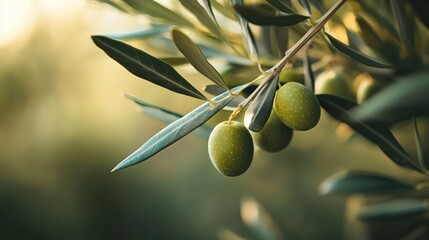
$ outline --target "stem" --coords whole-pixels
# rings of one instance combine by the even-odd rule
[[[274,66],[270,69],[266,71],[267,75],[249,97],[245,100],[234,110],[229,119],[231,120],[243,109],[258,95],[267,84],[277,76],[284,67],[297,53],[301,49],[323,28],[326,23],[333,15],[347,0],[338,0],[316,23],[315,25],[308,30],[305,34],[293,47],[286,51],[285,56]]]

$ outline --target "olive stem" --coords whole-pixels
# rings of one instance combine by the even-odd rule
[[[271,80],[281,72],[284,67],[297,53],[301,49],[323,28],[326,23],[333,15],[347,0],[339,0],[317,21],[294,46],[285,52],[285,56],[274,66],[270,69],[266,71],[267,75],[249,97],[240,104],[237,107],[232,113],[228,121],[230,121],[238,115],[262,90]]]

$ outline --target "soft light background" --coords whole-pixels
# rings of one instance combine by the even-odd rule
[[[135,77],[109,58],[91,42],[91,35],[139,28],[144,21],[142,17],[126,15],[104,4],[80,0],[0,0],[0,239],[210,239],[227,238],[230,234],[218,234],[226,228],[248,238],[255,238],[251,230],[243,224],[240,215],[240,201],[245,197],[252,197],[265,207],[288,239],[337,239],[343,236],[344,199],[340,197],[319,197],[317,187],[323,179],[342,169],[371,169],[390,174],[401,172],[373,146],[358,139],[343,143],[333,135],[337,123],[324,116],[321,124],[311,131],[297,133],[289,148],[278,154],[258,152],[249,171],[241,177],[230,178],[220,175],[212,166],[207,153],[206,141],[194,136],[189,136],[142,164],[116,173],[109,173],[115,165],[163,127],[163,123],[143,115],[133,103],[121,96],[124,91],[148,101],[184,113],[201,103],[196,100],[173,94]],[[188,68],[180,68],[180,72],[201,88],[208,81]],[[146,51],[153,52],[149,45],[134,41]],[[217,119],[226,119],[227,112]]]

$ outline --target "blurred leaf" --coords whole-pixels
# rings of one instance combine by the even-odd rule
[[[367,56],[351,48],[333,37],[327,33],[325,33],[332,44],[337,50],[341,52],[359,62],[368,66],[374,67],[377,68],[391,68],[393,67],[387,64],[383,63],[382,63]]]
[[[307,47],[304,58],[304,63],[303,61],[304,67],[304,77],[305,85],[314,92],[314,81],[315,83],[314,74],[312,69],[312,65],[311,60],[309,56],[309,47]]]
[[[236,13],[238,19],[243,33],[246,44],[245,45],[250,58],[258,62],[259,62],[259,55],[255,39],[251,30],[249,26],[249,22],[245,19],[240,16],[234,8],[233,7],[234,13]],[[239,5],[239,6],[243,5],[243,0],[231,0],[232,5]]]
[[[408,1],[411,5],[413,7],[414,11],[422,23],[429,29],[429,16],[427,13],[427,9],[429,9],[429,1],[415,0],[408,0]]]
[[[223,93],[225,90],[224,88],[219,86],[220,85],[207,85],[203,88],[203,92],[204,91],[212,95],[216,96]]]
[[[167,123],[171,123],[183,117],[184,116],[180,114],[154,105],[146,102],[140,99],[125,93],[124,95],[128,98],[133,101],[137,104],[143,107],[144,111],[143,112],[147,115],[154,118],[164,122]],[[204,124],[193,131],[192,134],[196,134],[195,135],[204,139],[208,139],[211,132],[213,128],[205,124]]]
[[[426,213],[429,209],[427,201],[420,199],[398,199],[385,202],[371,205],[363,209],[361,213],[358,216],[359,219],[365,221],[385,221],[389,220],[396,219],[413,216]]]
[[[250,130],[254,132],[260,131],[266,123],[271,113],[274,99],[278,82],[278,77],[273,78],[262,90],[259,94],[248,107],[245,113],[244,120],[244,125]]]
[[[159,59],[173,66],[181,65],[186,64],[188,64],[189,63],[187,59],[183,57],[160,57]]]
[[[306,9],[309,14],[311,14],[311,8],[309,3],[308,0],[299,0],[299,2],[301,5],[302,6]]]
[[[393,192],[400,191],[414,190],[415,188],[413,184],[396,179],[389,176],[384,175],[370,172],[358,171],[347,171],[335,174],[327,179],[321,184],[319,188],[319,192],[323,195],[329,195],[338,194],[343,195],[366,194],[384,194]]]
[[[179,93],[189,96],[205,100],[206,98],[168,64],[144,52],[127,44],[102,36],[92,36],[93,42],[108,55],[136,76],[145,79],[170,90]]]
[[[277,9],[285,13],[295,13],[293,9],[291,8],[285,3],[281,0],[267,0],[267,2],[268,2]]]
[[[214,9],[215,9],[223,15],[228,18],[234,20],[236,20],[236,17],[234,13],[233,9],[231,5],[227,4],[224,5],[220,3],[216,0],[215,0],[211,2]]]
[[[190,133],[194,130],[202,125],[206,122],[219,111],[223,109],[232,99],[229,98],[219,103],[214,107],[211,107],[209,102],[206,102],[181,118],[170,124],[152,137],[138,149],[115,167],[111,172],[126,168],[139,163],[151,157]],[[226,97],[230,94],[227,92],[217,96],[213,100],[217,101]],[[233,92],[238,93],[248,85],[246,84],[233,89]]]
[[[403,0],[390,0],[390,2],[394,19],[395,19],[400,38],[408,50],[410,52],[414,52],[414,27],[411,19],[407,16],[406,12],[405,5],[402,1]]]
[[[209,63],[197,45],[185,34],[179,30],[173,27],[172,32],[172,38],[177,47],[180,51],[188,60],[195,69],[212,81],[218,85],[228,89],[228,88],[224,82],[222,77],[218,71]]]
[[[269,26],[273,25],[278,26],[291,26],[297,24],[306,20],[309,17],[297,14],[286,14],[278,16],[274,16],[268,11],[262,8],[257,4],[254,5],[234,5],[234,7],[239,14],[245,19],[250,22],[257,25],[264,26]]]
[[[379,146],[380,149],[393,161],[400,166],[414,170],[421,171],[415,162],[410,157],[396,139],[388,127],[383,122],[379,121],[364,122],[356,118],[355,116],[351,114],[350,110],[358,105],[357,104],[348,99],[332,95],[322,94],[317,96],[319,100],[321,107],[333,117],[341,122],[345,123],[368,140]]]
[[[420,226],[415,229],[399,240],[426,240],[429,238],[428,231],[428,227],[423,225],[424,226]]]
[[[119,33],[110,34],[106,35],[106,37],[113,38],[119,40],[140,39],[142,39],[152,37],[166,32],[170,29],[168,25],[155,25],[147,29],[141,30],[130,31]]]
[[[275,38],[280,52],[281,56],[285,54],[285,53],[288,49],[289,33],[288,27],[276,27],[278,26],[274,27]]]
[[[211,1],[209,0],[203,0],[203,5],[206,10],[206,11],[210,16],[215,23],[217,23],[216,18],[211,5]],[[215,1],[217,0],[213,0]]]
[[[424,155],[424,147],[421,140],[420,135],[417,124],[417,120],[414,116],[413,119],[413,121],[415,138],[416,144],[418,161],[422,169],[423,169],[426,171],[428,171],[427,166],[429,166],[429,158]]]
[[[191,22],[182,16],[175,12],[167,8],[153,0],[147,0],[143,1],[137,0],[122,0],[125,2],[130,6],[140,12],[144,14],[146,14],[156,18],[162,19],[171,24],[182,26],[192,27],[193,25]]]
[[[375,119],[388,121],[390,123],[395,123],[403,120],[410,119],[414,116],[416,117],[429,114],[429,80],[428,82],[429,72],[419,72],[413,74],[400,77],[397,82],[386,88],[369,99],[363,104],[354,110],[353,109],[353,114],[357,119],[364,120],[368,120]]]
[[[255,64],[247,58],[231,54],[231,53],[224,51],[221,49],[205,45],[200,44],[198,45],[205,56],[209,58],[212,57],[218,57],[230,63],[245,66],[252,66]]]
[[[213,34],[217,37],[222,40],[226,43],[231,46],[228,39],[224,36],[216,22],[212,19],[206,11],[200,4],[197,0],[179,0],[181,4],[191,12],[200,22],[203,25]]]

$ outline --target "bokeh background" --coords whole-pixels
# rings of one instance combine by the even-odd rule
[[[334,135],[338,123],[323,115],[321,123],[312,131],[296,133],[290,147],[277,154],[258,152],[248,173],[236,178],[224,177],[215,170],[208,157],[206,140],[190,135],[142,164],[119,172],[109,173],[115,165],[166,125],[143,114],[134,104],[123,97],[122,92],[130,93],[147,101],[184,113],[199,105],[200,101],[170,93],[132,75],[108,57],[92,43],[90,35],[138,28],[144,20],[138,16],[126,15],[107,5],[92,1],[76,0],[0,0],[0,239],[236,239],[230,231],[252,240],[258,237],[241,221],[240,204],[246,197],[254,199],[269,212],[283,234],[287,239],[342,239],[346,223],[344,211],[345,199],[337,197],[321,197],[318,193],[319,183],[332,174],[344,169],[372,170],[383,173],[408,176],[382,155],[378,149],[358,137],[345,143]],[[209,82],[186,66],[178,70],[200,88]],[[131,42],[150,52],[155,51],[143,42]],[[221,113],[216,119],[225,119],[228,113]]]

